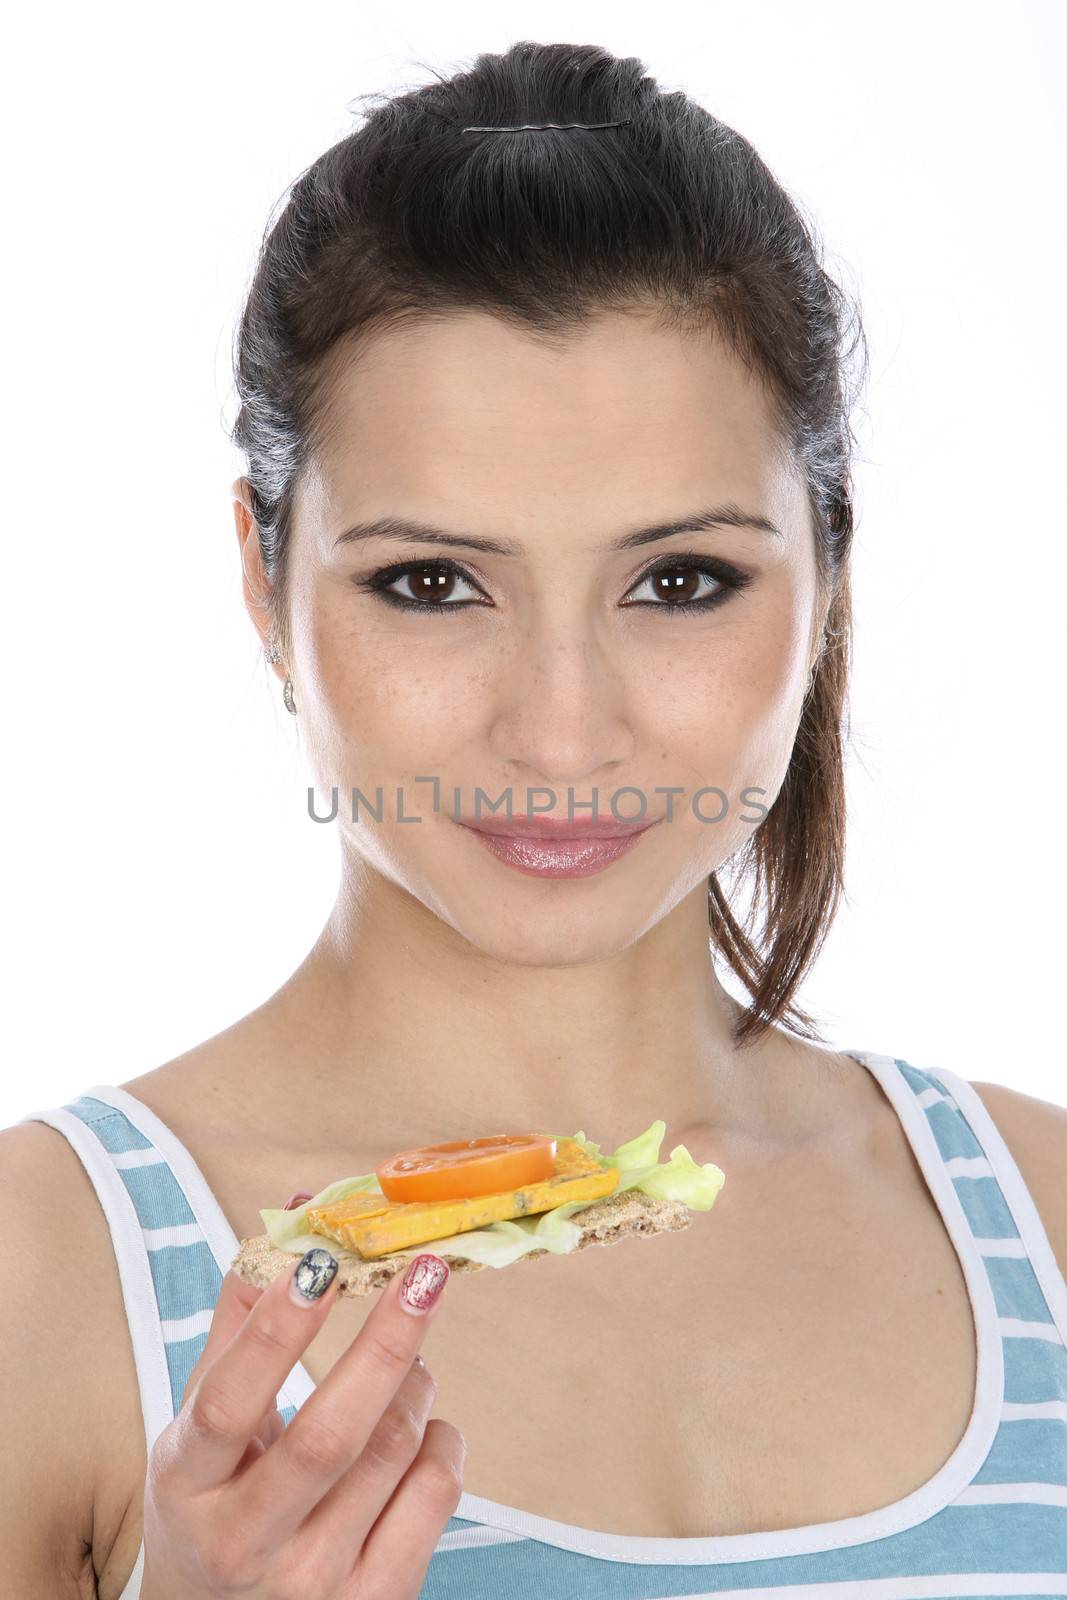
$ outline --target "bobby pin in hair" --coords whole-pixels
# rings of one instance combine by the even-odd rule
[[[460,131],[498,131],[502,132],[523,131],[530,129],[593,129],[617,127],[628,125],[633,119],[625,119],[615,122],[607,122],[596,124],[582,124],[578,123],[562,124],[545,123],[541,124],[527,124],[512,126],[504,126],[468,125]]]

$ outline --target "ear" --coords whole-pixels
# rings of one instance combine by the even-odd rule
[[[244,604],[263,646],[268,644],[273,620],[270,605],[271,586],[263,567],[257,527],[252,509],[251,490],[247,478],[239,477],[230,487],[242,569],[242,585]],[[284,664],[272,664],[275,672],[281,679],[285,676]]]
[[[815,621],[817,625],[813,631],[809,649],[808,664],[809,673],[814,674],[826,646],[826,640],[823,630],[826,614],[825,610],[818,610],[816,614]]]

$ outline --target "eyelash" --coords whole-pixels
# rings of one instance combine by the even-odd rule
[[[635,582],[634,588],[667,571],[696,571],[711,577],[722,586],[714,593],[694,601],[676,602],[658,600],[627,602],[627,608],[634,606],[673,613],[706,613],[730,598],[731,594],[744,589],[753,581],[751,576],[720,560],[695,554],[684,554],[668,558],[644,572]],[[439,615],[450,610],[460,610],[482,605],[481,601],[449,601],[417,600],[389,592],[387,585],[413,572],[426,570],[451,574],[476,587],[473,579],[456,563],[447,558],[402,563],[381,569],[365,580],[357,581],[357,586],[372,593],[385,603],[409,611],[428,612]]]

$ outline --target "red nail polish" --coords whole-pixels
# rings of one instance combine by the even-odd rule
[[[289,1197],[282,1209],[288,1210],[296,1208],[314,1197],[311,1193],[303,1191],[298,1191]]]
[[[426,1312],[435,1304],[449,1277],[449,1266],[439,1257],[431,1253],[422,1253],[414,1258],[406,1272],[400,1290],[400,1301],[406,1308],[417,1313]]]

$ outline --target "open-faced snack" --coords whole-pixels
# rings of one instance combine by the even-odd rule
[[[313,1246],[328,1248],[339,1260],[338,1295],[366,1294],[381,1287],[423,1249],[442,1256],[454,1273],[500,1267],[550,1254],[565,1255],[595,1243],[602,1244],[689,1227],[691,1211],[710,1211],[726,1177],[714,1163],[697,1164],[684,1145],[676,1145],[665,1163],[658,1159],[667,1124],[661,1120],[607,1157],[581,1131],[573,1137],[522,1133],[502,1134],[399,1152],[367,1174],[339,1180],[295,1207],[260,1210],[267,1233],[242,1241],[231,1268],[247,1282],[263,1288]]]

